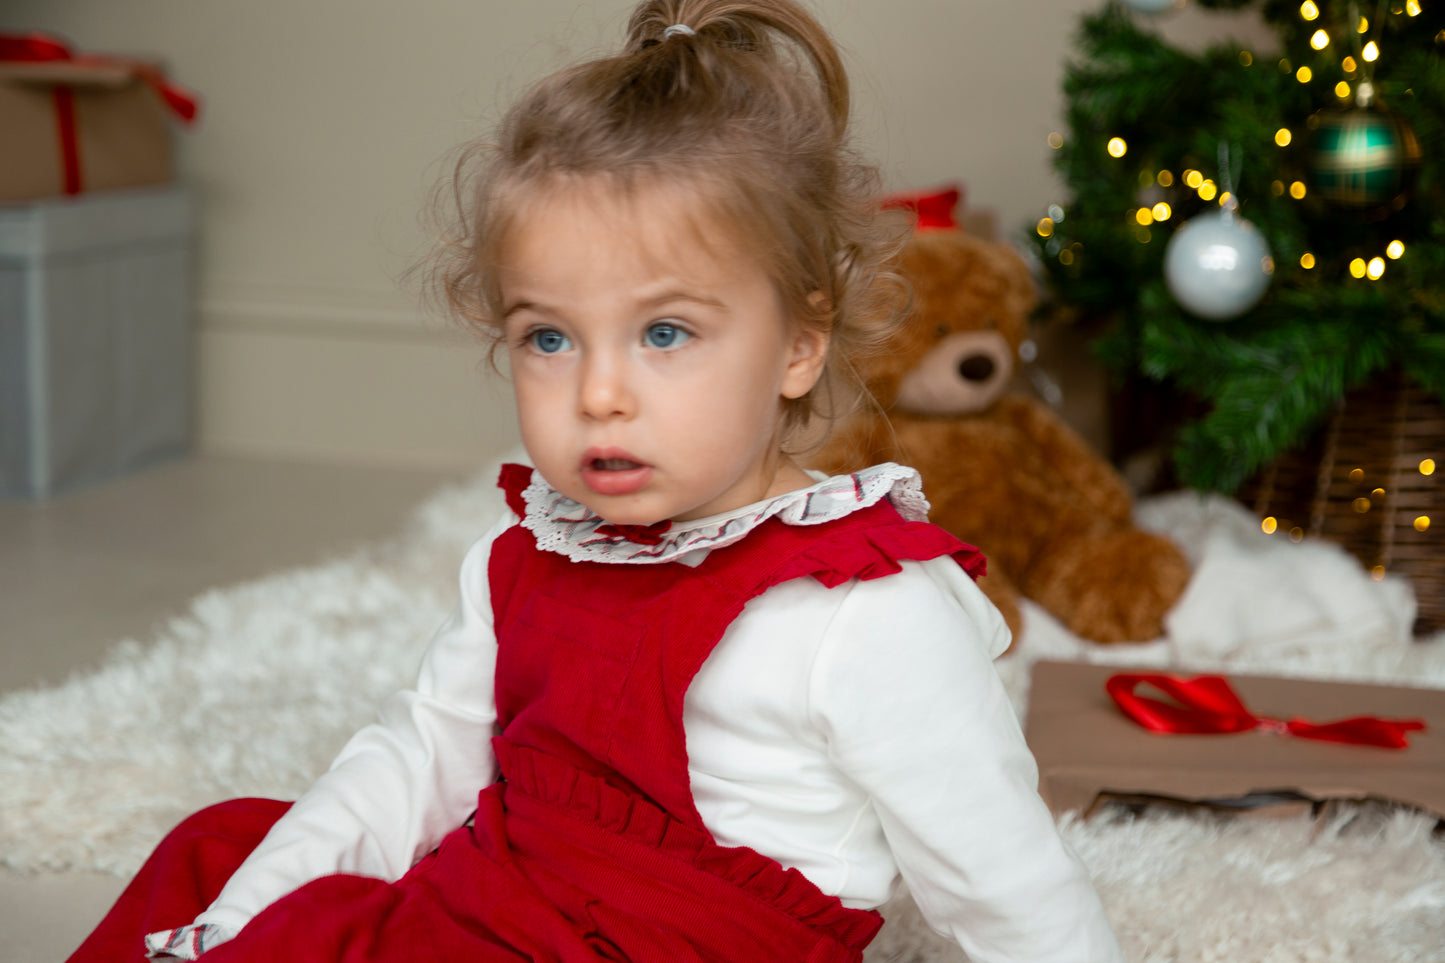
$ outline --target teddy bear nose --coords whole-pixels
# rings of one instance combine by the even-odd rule
[[[965,380],[975,382],[982,382],[991,377],[995,369],[995,363],[991,358],[985,355],[972,355],[962,360],[958,366],[958,372]]]

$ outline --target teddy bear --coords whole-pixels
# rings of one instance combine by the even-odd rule
[[[884,351],[861,363],[861,373],[877,407],[864,408],[838,426],[812,463],[831,475],[888,460],[910,465],[920,472],[931,507],[929,519],[985,553],[989,572],[979,585],[999,609],[1018,640],[1022,626],[1019,595],[1032,599],[1078,636],[1101,643],[1150,640],[1163,635],[1163,618],[1187,585],[1191,569],[1182,551],[1165,537],[1140,530],[1132,522],[1133,496],[1124,479],[1048,407],[1010,386],[1038,293],[1028,266],[1014,248],[948,228],[918,228],[906,244],[897,271],[912,287],[913,302],[907,320]]]

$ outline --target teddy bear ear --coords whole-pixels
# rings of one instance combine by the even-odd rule
[[[988,242],[973,238],[957,230],[931,230],[915,233],[902,248],[899,264],[901,272],[915,284],[932,280],[953,279],[963,272],[973,270]]]
[[[1040,300],[1040,288],[1038,280],[1022,255],[1010,244],[999,242],[996,247],[995,255],[991,260],[1000,277],[1006,281],[1008,307],[1013,312],[1026,317],[1036,308]]]

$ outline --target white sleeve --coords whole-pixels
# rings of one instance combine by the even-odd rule
[[[329,768],[271,830],[225,885],[218,898],[192,925],[205,931],[211,944],[229,939],[266,906],[307,882],[328,874],[343,873],[397,880],[446,834],[463,824],[475,807],[478,792],[496,779],[496,766],[490,745],[496,719],[493,684],[496,650],[486,568],[493,540],[516,519],[510,513],[468,551],[461,567],[459,606],[433,639],[424,657],[415,688],[397,693],[382,706],[379,721],[354,734]]]
[[[951,559],[907,564],[899,575],[855,584],[829,627],[810,683],[809,712],[825,734],[833,762],[870,795],[894,857],[924,918],[936,930],[957,942],[975,963],[1080,961],[1117,963],[1123,956],[1084,866],[1065,845],[1037,791],[1037,768],[991,659],[1007,646],[1007,631],[994,608]]]

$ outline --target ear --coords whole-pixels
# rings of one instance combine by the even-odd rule
[[[826,317],[812,324],[798,322],[792,340],[788,366],[785,371],[781,393],[782,397],[789,399],[801,398],[811,390],[820,378],[826,363],[831,337],[831,317]],[[809,304],[815,313],[825,314],[826,299],[822,292],[815,291],[809,297]]]

